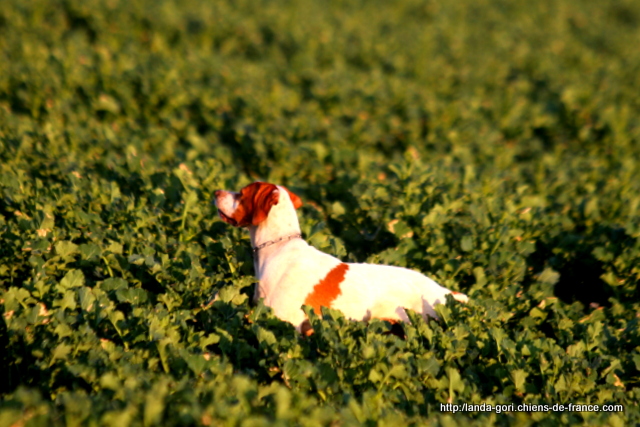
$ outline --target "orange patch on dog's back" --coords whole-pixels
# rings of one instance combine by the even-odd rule
[[[332,302],[342,293],[340,285],[344,280],[345,275],[348,269],[348,264],[342,263],[335,267],[322,279],[314,286],[313,290],[306,298],[304,304],[311,306],[317,315],[321,315],[320,307],[331,307]]]

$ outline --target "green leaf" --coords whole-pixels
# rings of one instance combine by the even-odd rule
[[[504,340],[508,338],[508,336],[507,332],[502,329],[494,327],[489,331],[495,340],[499,351],[501,350],[502,346]]]
[[[180,355],[187,364],[187,365],[195,375],[200,375],[205,369],[208,364],[207,360],[205,358],[202,354],[190,354],[187,350],[181,349],[179,350]]]
[[[464,391],[465,385],[457,369],[450,367],[445,369],[447,375],[448,383],[449,395],[451,399],[455,399],[455,391],[460,392],[460,393]]]
[[[93,308],[93,304],[96,299],[91,289],[86,287],[83,287],[78,290],[78,295],[80,303],[82,310],[90,312]]]
[[[53,351],[52,354],[51,364],[52,364],[58,359],[64,359],[68,356],[72,349],[73,348],[69,345],[64,343],[59,343]]]
[[[62,257],[67,257],[78,253],[78,246],[70,241],[60,241],[55,244],[55,249],[57,254]]]
[[[400,239],[404,238],[408,238],[413,236],[413,232],[411,228],[407,224],[405,221],[399,220],[392,220],[388,225],[388,229]]]
[[[485,285],[487,282],[486,276],[483,268],[481,267],[475,267],[473,270],[474,277],[475,275],[476,284],[481,287]]]
[[[123,246],[121,243],[117,242],[112,242],[107,248],[106,250],[111,253],[121,255],[123,252]]]
[[[75,269],[68,271],[60,282],[61,287],[64,289],[69,289],[76,288],[80,287],[84,285],[85,279],[84,274],[79,270]]]
[[[109,278],[102,282],[99,286],[102,290],[106,291],[110,291],[127,288],[128,286],[128,282],[121,278]]]
[[[150,391],[146,394],[144,406],[144,414],[143,419],[145,427],[146,426],[157,424],[161,419],[162,414],[165,408],[165,397],[168,393],[169,379],[163,378],[155,383]]]
[[[397,364],[393,365],[388,374],[388,376],[394,377],[398,379],[402,379],[406,378],[407,374],[407,371],[405,366],[400,364]]]
[[[556,392],[566,391],[568,390],[567,386],[567,382],[565,377],[564,375],[560,375],[558,379],[554,385]]]
[[[257,331],[256,336],[261,346],[264,345],[270,347],[276,344],[277,342],[276,336],[273,332],[259,326],[256,327]]]
[[[145,262],[146,257],[142,255],[137,254],[133,254],[128,257],[128,261],[132,264],[139,265],[139,266],[144,264]]]
[[[522,391],[524,391],[524,387],[526,378],[528,377],[528,373],[522,369],[516,369],[512,371],[511,371],[510,375],[513,382],[517,390]]]
[[[68,309],[73,310],[77,307],[76,298],[75,300],[76,294],[73,290],[65,290],[63,294],[63,299],[58,299],[54,301],[54,307],[59,307],[63,310]]]
[[[101,387],[116,391],[121,390],[122,386],[121,382],[115,374],[111,372],[108,372],[101,376],[99,382]]]
[[[539,274],[538,280],[541,282],[553,285],[557,283],[560,277],[560,274],[550,268],[545,268],[542,273]]]
[[[90,259],[94,257],[102,255],[101,254],[101,250],[99,246],[93,243],[86,243],[88,244],[83,244],[79,246],[79,250],[81,254],[83,259]]]
[[[470,236],[464,236],[461,240],[460,245],[461,243],[461,249],[466,252],[469,252],[473,250],[473,238]]]
[[[138,288],[121,288],[116,291],[116,295],[119,301],[136,305],[146,302],[148,298],[147,293],[145,290]]]
[[[383,376],[375,369],[371,369],[368,376],[369,381],[376,383],[380,382],[383,378]]]
[[[444,304],[439,304],[435,305],[434,310],[440,319],[446,324],[450,323],[451,313],[451,309],[448,307],[443,303]]]
[[[336,201],[331,205],[331,209],[332,215],[336,216],[340,216],[346,214],[346,210],[344,206],[341,202]]]
[[[530,313],[529,313],[531,317],[537,318],[544,319],[547,317],[547,313],[539,308],[537,307],[535,307],[531,309]]]
[[[438,374],[440,370],[441,366],[440,362],[436,358],[432,356],[425,361],[426,362],[423,366],[423,369],[430,375],[435,378]]]
[[[26,289],[22,288],[15,287],[11,287],[8,291],[3,294],[5,312],[14,311],[19,309],[22,304],[25,304],[32,300],[31,295]]]
[[[65,323],[60,323],[54,328],[54,333],[57,334],[59,339],[73,335],[73,331],[69,325]]]

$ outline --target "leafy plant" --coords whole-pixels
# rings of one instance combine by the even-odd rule
[[[0,361],[5,371],[0,386],[0,425],[366,425],[541,424],[632,425],[640,422],[640,303],[640,150],[638,52],[640,9],[637,2],[543,1],[525,5],[518,2],[447,2],[437,1],[294,3],[282,1],[32,1],[4,0],[0,15]],[[388,263],[419,270],[472,298],[468,305],[449,303],[438,307],[440,320],[425,321],[413,312],[398,338],[385,321],[353,322],[334,310],[307,311],[316,334],[304,339],[262,304],[249,304],[255,280],[247,235],[218,221],[211,199],[216,188],[236,189],[257,179],[285,184],[306,201],[299,214],[304,237],[313,245],[346,261]],[[622,404],[624,411],[445,411],[447,403],[483,405]]]

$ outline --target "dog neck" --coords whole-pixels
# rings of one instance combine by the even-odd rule
[[[296,212],[289,198],[281,196],[279,203],[273,206],[265,220],[256,226],[248,226],[252,247],[260,249],[254,253],[254,266],[257,279],[261,278],[266,260],[275,252],[295,238],[288,239],[291,236],[295,236],[301,233],[299,222]]]
[[[254,247],[253,250],[254,254],[257,254],[260,250],[272,245],[283,242],[291,240],[295,238],[300,238],[302,237],[301,233],[296,233],[291,235],[282,237],[275,240],[268,241],[259,245],[259,246]]]

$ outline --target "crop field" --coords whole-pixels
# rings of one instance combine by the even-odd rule
[[[279,0],[1,0],[0,15],[0,426],[336,426],[637,425],[640,421],[640,1],[543,0],[529,3],[512,0],[293,1]],[[216,189],[236,190],[256,179],[285,185],[305,201],[298,213],[305,240],[344,261],[391,264],[421,271],[447,287],[470,295],[466,306],[450,301],[437,307],[440,319],[425,321],[412,311],[403,338],[391,334],[386,321],[354,322],[333,310],[309,314],[315,334],[305,339],[262,304],[251,302],[255,281],[249,235],[222,222],[211,202]]]

